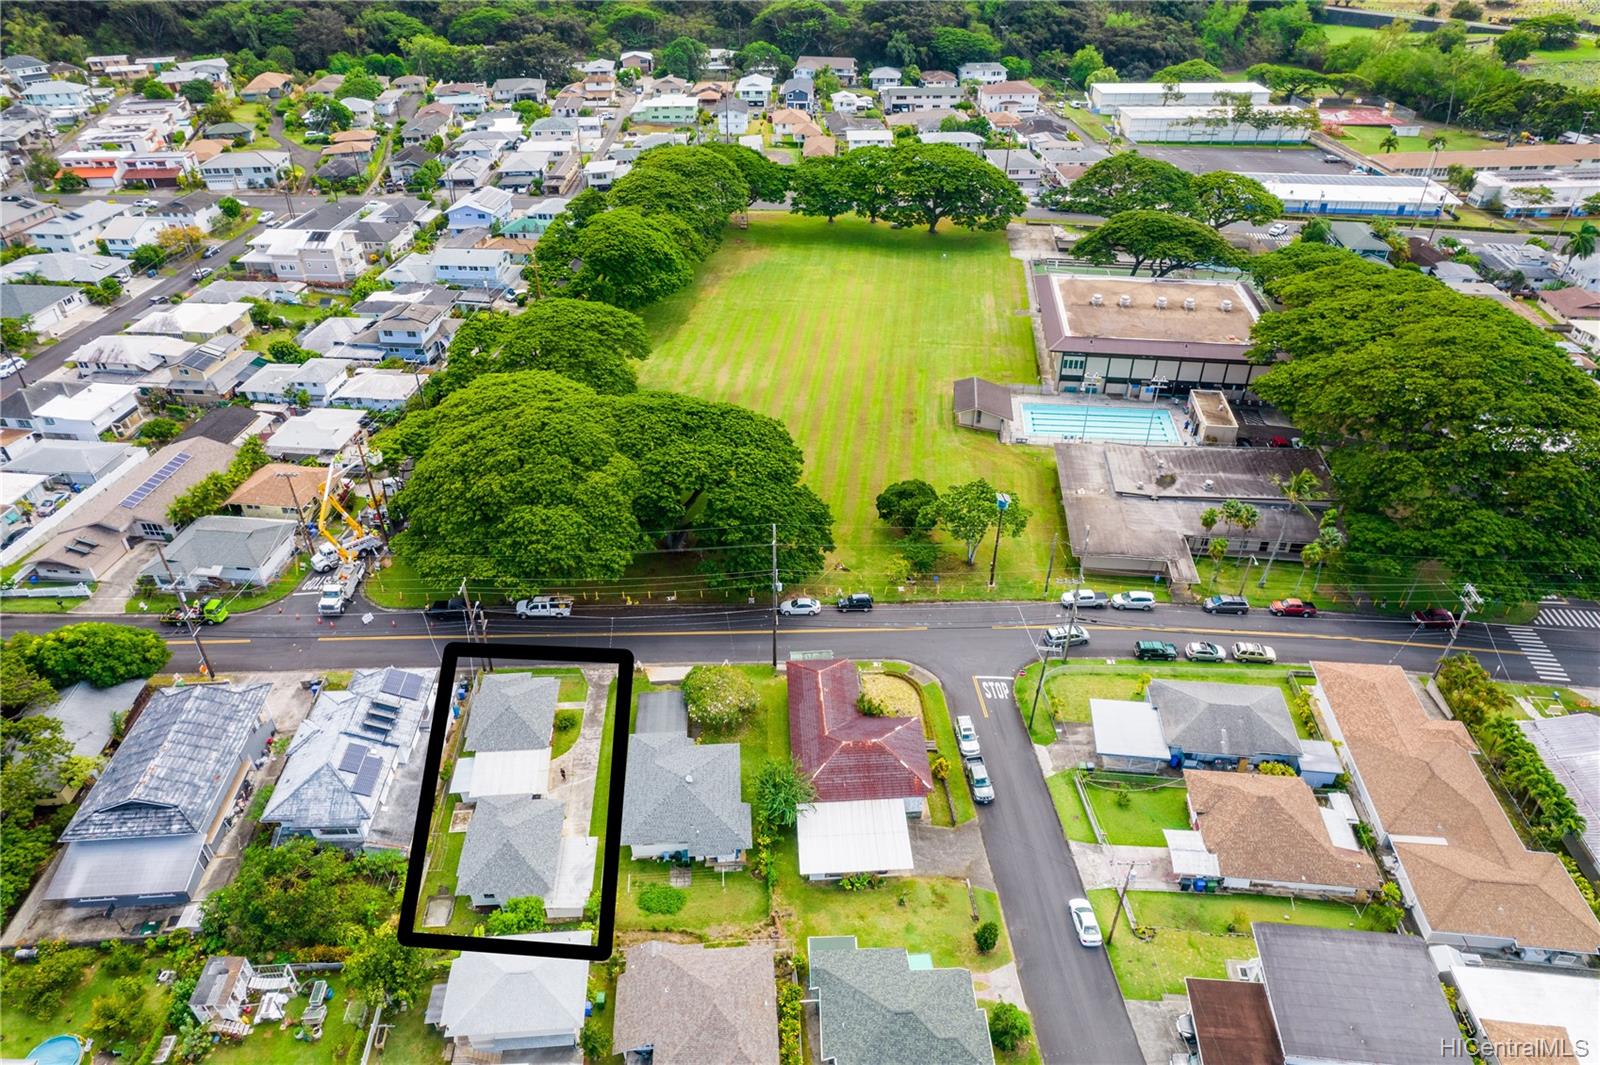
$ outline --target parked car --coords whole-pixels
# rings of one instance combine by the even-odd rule
[[[1342,164],[1346,161],[1341,156],[1330,153],[1322,157],[1323,162],[1331,164]]]
[[[1232,595],[1213,595],[1204,600],[1201,605],[1205,612],[1215,614],[1224,614],[1247,615],[1250,609],[1248,600],[1242,596]]]
[[[1226,656],[1221,647],[1214,643],[1202,641],[1195,641],[1187,644],[1185,648],[1185,656],[1189,661],[1202,662],[1222,662],[1226,660]]]
[[[54,513],[59,509],[71,498],[69,494],[64,493],[45,498],[36,509],[36,514],[40,517],[46,517]]]
[[[1272,225],[1267,231],[1269,237],[1277,238],[1286,235],[1289,231],[1289,227],[1285,224],[1280,222]]]
[[[972,718],[967,715],[959,715],[956,720],[956,734],[958,745],[958,750],[964,759],[974,759],[980,756],[981,751]]]
[[[0,359],[0,379],[8,378],[22,370],[26,364],[24,360],[16,356],[11,356]]]
[[[570,596],[545,595],[519,600],[515,605],[515,613],[520,618],[568,617],[572,614],[573,600]]]
[[[1069,901],[1068,908],[1070,916],[1081,945],[1088,947],[1099,947],[1104,943],[1098,920],[1090,903],[1085,898],[1074,898]]]
[[[145,270],[145,276],[148,278],[153,279],[158,276],[158,269],[153,267]]]
[[[1314,603],[1295,598],[1281,600],[1275,600],[1269,606],[1269,612],[1275,616],[1296,617],[1317,617],[1318,609]]]
[[[152,198],[146,197],[137,201],[137,206],[141,208],[150,209],[155,208],[159,206],[159,201]]]
[[[1071,608],[1075,599],[1078,609],[1104,609],[1109,602],[1109,597],[1104,593],[1086,589],[1076,589],[1062,593],[1060,601],[1063,608]]]
[[[454,597],[446,600],[439,600],[429,604],[424,611],[424,617],[430,622],[435,624],[452,622],[460,622],[464,620],[467,608],[467,601],[460,597]]]
[[[981,759],[971,759],[964,762],[971,785],[974,801],[980,804],[993,803],[995,796],[994,789],[985,765]]]
[[[1273,664],[1277,661],[1275,651],[1272,647],[1254,642],[1238,642],[1233,645],[1232,652],[1235,661],[1244,663],[1267,664]]]
[[[215,271],[211,268],[197,268],[192,273],[192,279],[196,281],[200,281],[212,275]]]
[[[841,612],[870,612],[874,604],[873,598],[868,593],[856,593],[839,598],[836,602],[836,609]]]
[[[779,606],[779,613],[786,616],[804,615],[809,616],[819,615],[822,608],[819,601],[809,597],[796,597],[783,601]]]
[[[257,220],[262,223],[268,223],[276,218],[276,212],[271,210],[266,210],[261,212]]]
[[[1437,606],[1412,612],[1412,620],[1419,626],[1424,628],[1449,630],[1455,627],[1456,621],[1455,615],[1449,610]]]
[[[1135,651],[1135,658],[1142,660],[1160,660],[1173,661],[1178,658],[1178,653],[1176,648],[1173,644],[1162,641],[1137,641]]]
[[[208,245],[202,253],[202,259],[208,259],[216,256],[220,250],[220,245]]]
[[[1069,626],[1057,626],[1048,628],[1040,642],[1039,649],[1047,654],[1060,651],[1064,647],[1078,646],[1089,644],[1089,635],[1081,625]]]
[[[1117,609],[1127,609],[1148,611],[1153,609],[1156,599],[1152,592],[1134,590],[1130,591],[1120,592],[1110,598],[1110,607]]]

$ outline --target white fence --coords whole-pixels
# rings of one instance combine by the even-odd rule
[[[93,593],[87,584],[81,582],[73,585],[61,585],[32,587],[0,588],[0,597],[33,598],[87,598]]]

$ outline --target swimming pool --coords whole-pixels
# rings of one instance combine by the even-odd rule
[[[1022,403],[1022,436],[1028,438],[1046,437],[1099,440],[1128,443],[1173,445],[1179,442],[1179,433],[1170,412],[1158,407],[1113,406],[1076,403]]]
[[[42,1065],[78,1065],[82,1057],[82,1046],[75,1036],[67,1035],[59,1035],[47,1039],[31,1051],[26,1060]]]

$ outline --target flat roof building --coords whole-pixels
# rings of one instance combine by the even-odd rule
[[[1180,82],[1170,86],[1159,82],[1099,82],[1089,88],[1090,109],[1099,114],[1114,114],[1128,106],[1210,108],[1223,103],[1226,96],[1233,94],[1246,94],[1253,105],[1262,106],[1270,103],[1270,90],[1265,86],[1252,82]]]
[[[1378,215],[1422,217],[1437,217],[1445,207],[1458,206],[1463,202],[1440,183],[1426,178],[1402,175],[1359,175],[1345,174],[1313,175],[1257,172],[1242,175],[1257,180],[1274,196],[1282,201],[1287,214],[1352,215]]]

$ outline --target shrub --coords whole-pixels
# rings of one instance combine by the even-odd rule
[[[864,873],[859,873],[841,878],[840,885],[845,891],[874,890],[882,885],[883,879],[876,874]]]
[[[1026,1015],[1014,1004],[1002,1002],[995,1006],[989,1017],[989,1029],[992,1042],[996,1048],[1010,1053],[1031,1036],[1031,1025]]]
[[[717,730],[728,730],[734,728],[756,709],[759,699],[755,686],[744,672],[732,666],[695,666],[685,678],[682,687],[690,719],[702,728]]]
[[[980,953],[988,953],[994,949],[998,942],[1000,932],[1000,928],[997,922],[991,920],[983,923],[976,929],[974,935],[976,945]]]
[[[131,945],[123,942],[110,942],[102,946],[108,953],[102,964],[105,971],[111,975],[122,976],[136,973],[142,966],[145,955]]]
[[[31,964],[10,963],[5,970],[4,989],[9,1003],[29,1015],[41,1020],[48,1019],[57,1011],[66,993],[79,987],[85,978],[87,969],[95,960],[94,952],[86,948],[67,948],[62,942],[40,944],[38,960]]]
[[[1298,775],[1292,766],[1285,763],[1268,761],[1258,764],[1258,772],[1264,775],[1285,776],[1294,776]]]
[[[858,697],[856,707],[863,715],[871,717],[882,717],[891,715],[891,708],[884,702],[863,691]]]
[[[793,982],[780,979],[778,983],[778,1004],[780,1047],[780,1065],[803,1065],[805,1060],[801,1046],[801,1021],[803,990]]]
[[[577,727],[581,721],[581,715],[577,710],[571,709],[558,710],[554,718],[554,724],[557,731],[571,730]]]
[[[527,896],[509,899],[503,907],[487,917],[485,927],[488,935],[512,935],[545,931],[546,925],[546,908],[542,898],[535,896]]]
[[[1250,927],[1250,920],[1249,913],[1243,906],[1233,908],[1226,927],[1230,933],[1242,934],[1248,931]]]
[[[662,915],[675,914],[681,910],[687,901],[687,895],[683,890],[664,884],[650,884],[639,893],[638,902],[640,909],[647,913]]]
[[[938,780],[944,780],[948,777],[951,767],[948,759],[942,756],[934,759],[930,766],[933,777]]]
[[[611,1036],[597,1018],[591,1018],[584,1025],[580,1033],[579,1044],[587,1061],[600,1061],[610,1057],[612,1050]]]

